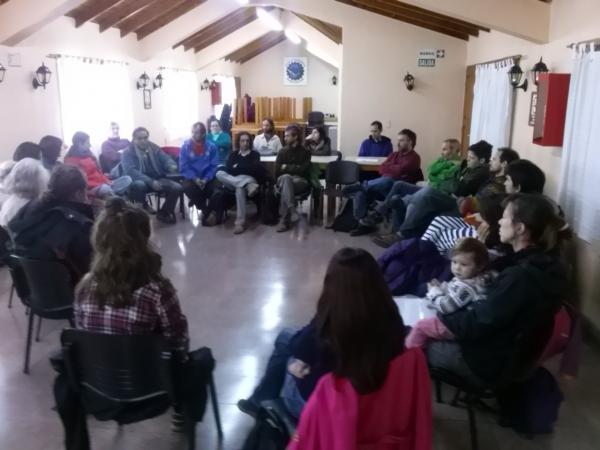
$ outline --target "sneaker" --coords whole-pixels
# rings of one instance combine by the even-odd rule
[[[367,225],[363,225],[359,223],[358,227],[350,231],[349,235],[355,237],[373,233],[376,229],[376,227],[374,226]]]
[[[246,229],[245,225],[241,224],[239,225],[235,225],[233,232],[236,235],[244,233],[244,232]]]
[[[360,191],[362,188],[362,184],[358,182],[356,183],[344,186],[341,191],[342,191],[342,195],[347,196],[348,196],[355,193]]]
[[[374,236],[372,240],[375,244],[383,248],[387,248],[391,246],[402,239],[397,233],[389,233],[391,234],[386,234]]]
[[[254,418],[256,418],[259,408],[259,406],[251,400],[247,399],[242,399],[238,401],[237,405],[239,410],[244,413]]]
[[[209,227],[215,226],[217,223],[217,218],[215,213],[211,211],[207,216],[203,217],[202,222],[202,226]]]
[[[163,223],[171,225],[176,223],[176,218],[174,213],[158,212],[156,216],[157,220]]]
[[[259,185],[256,183],[250,183],[245,186],[247,193],[248,197],[252,198],[253,197],[255,196],[259,189]]]
[[[288,220],[282,219],[279,223],[277,229],[276,227],[276,232],[278,232],[279,233],[288,231],[290,228],[290,224]]]

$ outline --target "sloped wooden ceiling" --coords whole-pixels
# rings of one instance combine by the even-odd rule
[[[76,27],[80,26],[89,21],[98,23],[101,32],[113,26],[119,29],[122,37],[132,32],[136,34],[138,41],[200,5],[208,0],[88,0],[65,15],[74,18]]]
[[[442,33],[459,39],[468,40],[470,36],[478,36],[480,30],[490,32],[489,28],[484,27],[448,16],[436,13],[429,10],[395,0],[335,0],[339,2],[411,24],[434,31]]]
[[[304,21],[332,40],[337,44],[342,44],[342,28],[332,24],[319,20],[315,18],[304,15],[298,13],[294,13],[297,17]]]
[[[258,38],[226,56],[224,59],[233,62],[242,64],[246,62],[282,42],[286,39],[284,33],[279,31],[272,31]]]

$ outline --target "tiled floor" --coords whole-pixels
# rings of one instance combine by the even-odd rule
[[[308,229],[303,223],[298,231],[278,235],[272,227],[258,226],[239,236],[232,236],[232,226],[210,229],[199,227],[195,218],[167,228],[156,226],[154,240],[164,259],[164,268],[178,289],[182,305],[190,324],[192,347],[210,346],[217,359],[216,380],[225,435],[223,443],[218,446],[213,419],[209,414],[197,430],[199,450],[239,449],[252,422],[237,410],[234,402],[250,393],[269,355],[274,337],[281,327],[302,325],[312,316],[327,262],[335,250],[347,245],[363,246],[377,255],[381,252],[366,238],[354,238],[319,228]],[[0,450],[57,450],[62,448],[62,429],[56,413],[51,410],[53,403],[51,393],[53,374],[47,358],[56,347],[62,323],[45,321],[42,333],[42,341],[33,345],[30,376],[21,373],[26,324],[23,307],[17,299],[12,309],[6,309],[10,284],[6,270],[1,269],[0,277]],[[566,399],[556,431],[553,435],[529,441],[497,426],[491,417],[479,413],[480,446],[482,450],[552,449],[589,450],[600,448],[600,356],[586,346],[580,378],[565,387]],[[116,424],[90,421],[93,448],[97,450],[182,449],[186,447],[183,438],[169,430],[169,416],[119,428]],[[446,405],[434,405],[435,449],[469,449],[466,412]]]

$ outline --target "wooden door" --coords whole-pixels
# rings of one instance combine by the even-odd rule
[[[465,88],[462,129],[461,142],[462,147],[461,152],[462,156],[466,157],[467,150],[469,145],[470,137],[470,130],[472,114],[473,102],[474,93],[473,93],[475,81],[475,65],[467,66],[466,75]]]

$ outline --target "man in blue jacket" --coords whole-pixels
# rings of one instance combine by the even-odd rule
[[[192,137],[185,141],[181,149],[179,161],[179,169],[181,174],[184,179],[183,184],[184,191],[190,200],[190,203],[203,213],[203,225],[212,225],[213,223],[209,221],[209,217],[213,218],[207,207],[207,200],[211,198],[214,190],[216,172],[219,165],[219,152],[218,148],[207,136],[206,128],[203,123],[199,122],[192,125]]]
[[[370,132],[370,136],[362,142],[359,151],[359,157],[388,157],[393,151],[393,146],[391,140],[387,137],[382,135],[382,123],[379,121],[375,121],[371,123]]]
[[[149,141],[149,133],[146,128],[138,127],[133,131],[133,141],[128,149],[124,151],[121,163],[125,174],[130,176],[133,180],[130,189],[132,201],[146,205],[145,197],[148,192],[163,192],[166,198],[164,204],[157,214],[157,220],[167,224],[177,223],[174,211],[177,201],[183,189],[179,183],[167,178],[170,175],[178,175],[177,165],[173,159],[166,154],[155,144]]]

